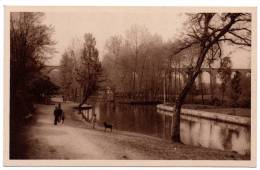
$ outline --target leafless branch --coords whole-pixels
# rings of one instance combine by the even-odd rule
[[[192,42],[187,44],[183,46],[176,51],[174,52],[174,56],[175,55],[183,51],[184,50],[189,48],[196,44],[200,44],[199,43],[198,41],[194,41]]]
[[[247,46],[251,46],[251,40],[250,39],[245,37],[241,37],[241,36],[231,31],[228,32],[228,33],[239,39],[243,42],[245,42],[243,43]]]
[[[227,38],[222,38],[218,40],[221,41],[228,41],[234,44],[244,46],[251,46],[251,44],[239,42],[234,41],[233,39]]]

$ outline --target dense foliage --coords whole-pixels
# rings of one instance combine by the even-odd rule
[[[40,97],[41,93],[43,93],[47,90],[52,89],[52,93],[57,87],[45,78],[44,80],[41,71],[44,67],[44,62],[54,51],[53,45],[56,43],[50,38],[53,32],[53,28],[49,26],[44,25],[42,21],[44,14],[42,13],[24,12],[12,12],[10,15],[10,98],[11,96],[10,102],[11,108],[10,106],[11,120],[13,121],[20,120],[20,117],[23,117],[31,112],[33,107],[33,103]],[[43,85],[40,89],[39,85]]]

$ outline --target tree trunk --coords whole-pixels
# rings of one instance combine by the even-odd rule
[[[175,104],[175,115],[172,116],[172,122],[171,126],[172,132],[171,131],[172,140],[175,142],[181,142],[180,135],[180,124],[181,108],[184,102],[185,98],[186,97],[194,82],[196,78],[200,71],[200,69],[198,69],[194,74],[189,76],[188,80],[185,86],[177,98]]]
[[[181,108],[188,93],[192,87],[193,84],[196,78],[201,71],[201,67],[209,47],[206,47],[208,48],[202,50],[198,58],[196,67],[195,67],[193,72],[188,76],[188,78],[187,82],[184,87],[181,91],[176,100],[175,109],[175,115],[172,116],[172,136],[172,140],[175,142],[179,142],[181,141],[180,136],[180,124]]]
[[[89,96],[90,92],[90,85],[89,83],[87,87],[84,87],[84,91],[83,95],[84,93],[84,98],[83,99],[79,105],[78,108],[79,106],[79,110],[82,106],[87,100],[90,95]]]
[[[171,136],[173,141],[175,142],[179,142],[179,143],[181,142],[180,135],[180,121],[181,109],[182,103],[177,99],[175,103],[176,103],[175,106],[175,115],[172,116],[172,122],[171,126],[172,132],[171,131],[172,135]]]
[[[180,71],[181,73],[180,69],[181,65],[180,67],[180,61],[178,61],[178,70],[179,68],[178,75],[178,82],[179,90],[180,92],[182,87],[181,86]]]
[[[88,97],[86,95],[80,104],[79,104],[78,108],[81,108],[83,104],[87,101]]]

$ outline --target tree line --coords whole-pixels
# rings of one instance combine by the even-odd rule
[[[33,108],[33,103],[40,101],[44,95],[47,95],[55,92],[59,88],[54,84],[52,83],[46,75],[42,74],[42,70],[45,66],[44,62],[55,52],[54,46],[56,42],[52,40],[51,36],[54,31],[53,26],[48,26],[42,23],[44,17],[44,13],[36,12],[11,12],[10,15],[10,106],[10,110],[11,122],[15,121],[15,124],[19,122],[19,120],[28,114],[32,112]]]
[[[110,81],[110,86],[117,92],[122,94],[131,99],[137,99],[151,100],[155,98],[162,93],[163,82],[161,81],[161,77],[165,76],[165,67],[167,67],[167,62],[170,50],[170,44],[162,40],[162,37],[157,34],[151,34],[146,27],[139,26],[133,25],[130,29],[126,31],[125,36],[119,35],[112,36],[106,41],[105,52],[102,63],[102,65],[105,71],[106,75]]]

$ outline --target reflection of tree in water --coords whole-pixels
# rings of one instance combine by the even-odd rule
[[[236,135],[236,139],[238,139],[239,135],[239,134],[238,130],[235,130],[226,128],[222,128],[220,132],[221,132],[221,137],[222,135],[221,142],[223,144],[224,150],[231,150],[232,148],[232,135],[234,134]]]
[[[241,128],[237,128],[237,132],[235,133],[233,133],[232,138],[232,150],[236,150],[238,153],[242,154],[246,154],[250,155],[250,147],[251,149],[250,142],[250,135],[251,137],[250,131],[250,127],[239,127]]]

